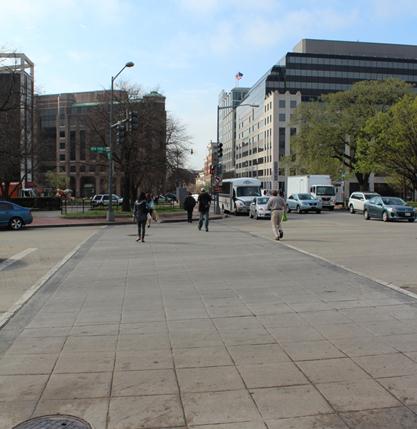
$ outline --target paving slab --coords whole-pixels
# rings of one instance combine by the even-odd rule
[[[292,386],[276,388],[271,388],[257,389],[252,391],[252,395],[259,409],[261,414],[265,420],[272,419],[324,414],[332,412],[331,408],[319,392],[311,385],[304,385],[300,386]]]
[[[412,429],[417,427],[417,415],[405,407],[398,407],[396,408],[390,408],[346,413],[342,413],[342,417],[349,426],[356,429]]]

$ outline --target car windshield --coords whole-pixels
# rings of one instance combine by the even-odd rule
[[[252,197],[259,196],[260,196],[260,188],[255,186],[239,186],[241,187],[237,187],[237,191],[236,193],[237,197],[244,197],[248,196],[249,197],[254,196]]]
[[[258,204],[263,205],[267,204],[267,203],[269,199],[268,197],[260,197],[262,198],[258,198],[257,201]]]
[[[366,200],[369,200],[375,197],[379,196],[379,194],[364,194]]]
[[[314,200],[314,197],[310,194],[298,194],[299,201],[300,200]]]
[[[327,195],[334,196],[335,194],[335,190],[333,186],[317,186],[316,190],[316,194],[319,195]]]
[[[392,206],[396,205],[401,206],[405,205],[405,203],[401,198],[389,197],[383,197],[382,199],[385,205],[389,205]]]

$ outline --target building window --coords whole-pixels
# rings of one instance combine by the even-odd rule
[[[80,144],[80,160],[85,160],[86,158],[86,134],[84,130],[80,130],[79,134]]]
[[[81,165],[79,168],[80,173],[81,172],[85,172],[86,168],[85,169],[85,165]]]
[[[284,108],[286,107],[286,103],[285,100],[279,100],[279,108]]]
[[[285,157],[285,129],[284,127],[280,127],[279,130],[279,158],[282,158],[284,155]]]
[[[76,166],[72,165],[70,167],[70,171],[71,173],[75,173],[76,171]]]
[[[93,173],[95,173],[95,169],[96,171],[95,166],[89,166],[89,171]]]
[[[61,161],[65,161],[65,154],[60,154],[59,157],[60,162]]]
[[[76,157],[76,135],[75,131],[70,131],[70,159],[71,161],[75,161]]]
[[[65,172],[65,166],[59,166],[59,172]]]
[[[297,106],[297,101],[295,100],[290,100],[290,107],[292,108],[296,108]]]
[[[65,130],[60,130],[59,133],[59,137],[61,138],[65,138]]]
[[[286,117],[285,113],[280,113],[279,116],[279,121],[281,122],[285,122],[286,118]]]
[[[65,150],[66,145],[65,142],[60,142],[59,145],[59,149],[61,150]]]

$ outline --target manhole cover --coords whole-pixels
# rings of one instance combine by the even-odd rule
[[[21,423],[14,427],[13,429],[92,429],[90,424],[89,424],[83,420],[76,417],[65,415],[51,415],[47,416],[43,416],[34,418]]]

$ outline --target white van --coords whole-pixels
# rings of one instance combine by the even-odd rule
[[[232,178],[222,180],[222,188],[219,194],[219,206],[223,212],[238,214],[248,214],[251,202],[253,201],[254,197],[261,196],[261,183],[258,179],[252,178]]]

